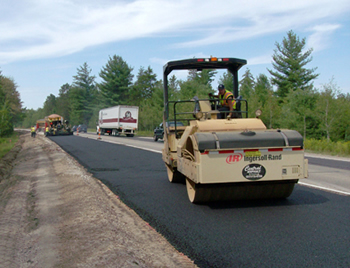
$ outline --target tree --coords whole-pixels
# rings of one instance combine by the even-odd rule
[[[25,128],[28,128],[36,124],[36,121],[39,119],[44,119],[47,114],[44,114],[42,108],[37,109],[39,110],[28,109],[24,109],[23,114],[24,114],[24,118],[22,123],[21,126]]]
[[[210,85],[201,83],[197,80],[188,80],[186,81],[179,81],[180,89],[178,98],[182,100],[189,100],[196,96],[200,99],[207,98],[208,98],[208,93],[212,91]]]
[[[222,77],[220,77],[219,82],[219,83],[224,85],[226,89],[232,92],[234,87],[233,84],[233,75],[229,72],[224,72]],[[239,95],[241,95],[240,92]]]
[[[168,80],[168,96],[169,100],[177,100],[180,90],[180,81],[178,81],[175,75],[172,75]],[[162,90],[162,97],[163,95],[163,88]],[[163,102],[164,104],[164,101]]]
[[[140,67],[137,77],[137,79],[132,88],[130,91],[130,99],[129,103],[135,105],[139,106],[140,104],[141,103],[150,99],[151,99],[157,83],[157,75],[153,73],[153,69],[149,66],[146,70],[144,67]]]
[[[44,112],[46,115],[47,116],[51,114],[57,113],[56,100],[56,96],[52,94],[50,94],[46,99],[44,103],[43,108]]]
[[[251,73],[249,68],[248,67],[242,77],[242,80],[239,82],[240,86],[240,92],[239,94],[245,99],[249,101],[250,98],[252,94],[255,83],[255,81],[253,76]]]
[[[322,131],[322,136],[326,136],[327,140],[337,141],[340,140],[346,140],[346,136],[350,134],[349,132],[350,128],[349,126],[350,114],[350,99],[345,96],[346,95],[340,93],[340,91],[333,78],[327,83],[322,85],[317,103],[316,115],[320,120],[320,127]]]
[[[75,94],[72,95],[79,98],[75,102],[75,108],[80,107],[81,111],[77,111],[78,114],[82,116],[83,123],[88,125],[91,117],[94,104],[94,100],[97,92],[95,81],[95,76],[91,75],[92,70],[91,70],[86,62],[81,67],[77,69],[77,75],[73,76],[73,82],[72,87],[80,90],[77,90],[82,93],[82,96],[78,96]],[[80,104],[78,106],[76,105],[79,101]],[[72,110],[73,114],[76,110]]]
[[[10,135],[13,133],[13,125],[11,116],[9,111],[6,106],[2,106],[0,109],[0,137],[2,137]]]
[[[59,91],[59,95],[56,99],[57,111],[58,114],[62,116],[66,119],[70,118],[70,109],[69,92],[71,88],[71,84],[70,86],[67,82],[66,84],[62,85]]]
[[[273,59],[272,65],[275,71],[267,69],[272,76],[272,84],[277,86],[277,95],[282,98],[286,97],[289,92],[299,89],[304,90],[312,88],[312,81],[320,75],[314,73],[317,68],[308,69],[304,66],[313,60],[311,56],[310,56],[313,50],[312,47],[305,52],[303,52],[305,45],[305,37],[301,41],[292,30],[287,33],[287,37],[284,37],[281,44],[276,42],[276,48],[272,57]]]
[[[82,88],[74,87],[70,90],[69,97],[70,105],[71,109],[70,116],[70,121],[74,124],[81,124],[81,122],[84,122],[84,112],[85,106],[84,91]]]
[[[260,74],[257,78],[254,87],[254,96],[255,94],[258,98],[262,105],[263,106],[264,106],[270,97],[272,95],[270,94],[272,91],[272,87],[267,76],[263,74]]]
[[[350,119],[350,95],[349,93],[345,94],[342,93],[337,95],[336,101],[336,105],[338,112],[339,115],[334,121],[332,134],[333,140],[339,140],[350,141],[350,123],[349,125]]]
[[[11,121],[11,118],[8,107],[8,102],[6,99],[6,94],[2,87],[3,78],[0,70],[0,137],[11,135],[13,131],[13,125]]]
[[[281,127],[284,128],[294,129],[297,130],[303,135],[304,139],[308,136],[309,138],[314,137],[318,130],[319,122],[315,116],[315,112],[314,112],[317,100],[317,96],[313,89],[306,89],[304,90],[298,89],[289,93],[286,98],[285,103],[282,108],[281,121]]]
[[[209,69],[205,69],[201,71],[193,70],[189,70],[189,74],[187,80],[190,81],[195,81],[199,83],[200,84],[208,86],[211,88],[211,84],[214,80],[217,73],[217,71],[215,70]]]
[[[249,99],[249,117],[255,117],[255,113],[256,109],[262,109],[262,114],[260,118],[265,124],[269,128],[278,128],[278,121],[280,112],[280,108],[277,104],[277,100],[273,93],[272,87],[267,76],[261,73],[256,79],[256,83],[254,85],[253,90]]]
[[[140,124],[139,125],[139,129],[142,130],[153,130],[155,126],[159,124],[162,120],[163,116],[164,105],[163,104],[163,84],[159,80],[154,86],[153,91],[152,98],[148,99],[148,100],[143,102],[140,104],[139,119]]]
[[[17,86],[12,78],[9,78],[1,75],[1,71],[0,74],[0,131],[0,136],[10,135],[13,131],[13,126],[17,123],[21,122],[24,116],[22,108],[22,102],[20,99],[20,95],[17,90]]]
[[[110,56],[108,62],[105,67],[104,66],[98,75],[102,78],[102,82],[99,85],[103,101],[107,107],[110,106],[114,106],[122,104],[127,104],[128,99],[129,95],[129,90],[132,83],[133,76],[131,72],[132,72],[133,68],[129,67],[125,61],[119,56],[114,55],[112,58]]]

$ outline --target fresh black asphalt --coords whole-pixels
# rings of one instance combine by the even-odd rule
[[[335,168],[339,169],[350,170],[350,162],[346,161],[339,161],[331,159],[326,159],[311,157],[307,157],[309,164],[315,165],[319,165],[321,166]]]
[[[185,184],[173,184],[168,181],[165,167],[160,154],[138,149],[75,136],[50,137],[67,152],[78,160],[90,172],[104,183],[131,208],[160,233],[177,249],[189,257],[200,267],[346,267],[350,267],[350,201],[349,197],[297,185],[292,195],[287,200],[214,203],[199,205],[191,204],[188,199]]]

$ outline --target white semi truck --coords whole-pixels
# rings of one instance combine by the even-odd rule
[[[119,136],[120,134],[124,134],[129,137],[133,137],[135,132],[138,127],[138,117],[139,107],[135,106],[120,105],[112,107],[103,109],[99,111],[99,118],[97,128],[97,134],[103,135],[107,133],[114,136]]]

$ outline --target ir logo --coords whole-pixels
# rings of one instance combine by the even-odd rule
[[[241,153],[237,153],[235,154],[230,155],[226,158],[226,162],[229,164],[232,164],[240,161],[243,157]]]

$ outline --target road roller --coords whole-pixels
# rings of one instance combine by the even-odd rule
[[[211,58],[199,58],[171,61],[164,65],[163,70],[164,92],[164,110],[163,117],[164,135],[164,147],[162,151],[162,158],[165,163],[169,181],[173,183],[185,183],[189,200],[193,203],[203,203],[215,201],[265,199],[286,198],[290,196],[296,183],[301,179],[307,178],[308,172],[308,163],[304,156],[303,138],[297,131],[285,129],[267,129],[260,117],[261,111],[257,109],[255,118],[248,118],[248,102],[238,94],[238,70],[247,63],[246,60],[234,58]],[[168,77],[171,72],[177,70],[194,70],[201,71],[205,69],[214,70],[225,69],[232,74],[233,89],[227,89],[232,92],[235,100],[235,109],[229,115],[217,116],[223,112],[219,109],[220,100],[210,97],[201,99],[196,96],[189,100],[169,100],[168,89]],[[176,122],[171,125],[167,122]]]

